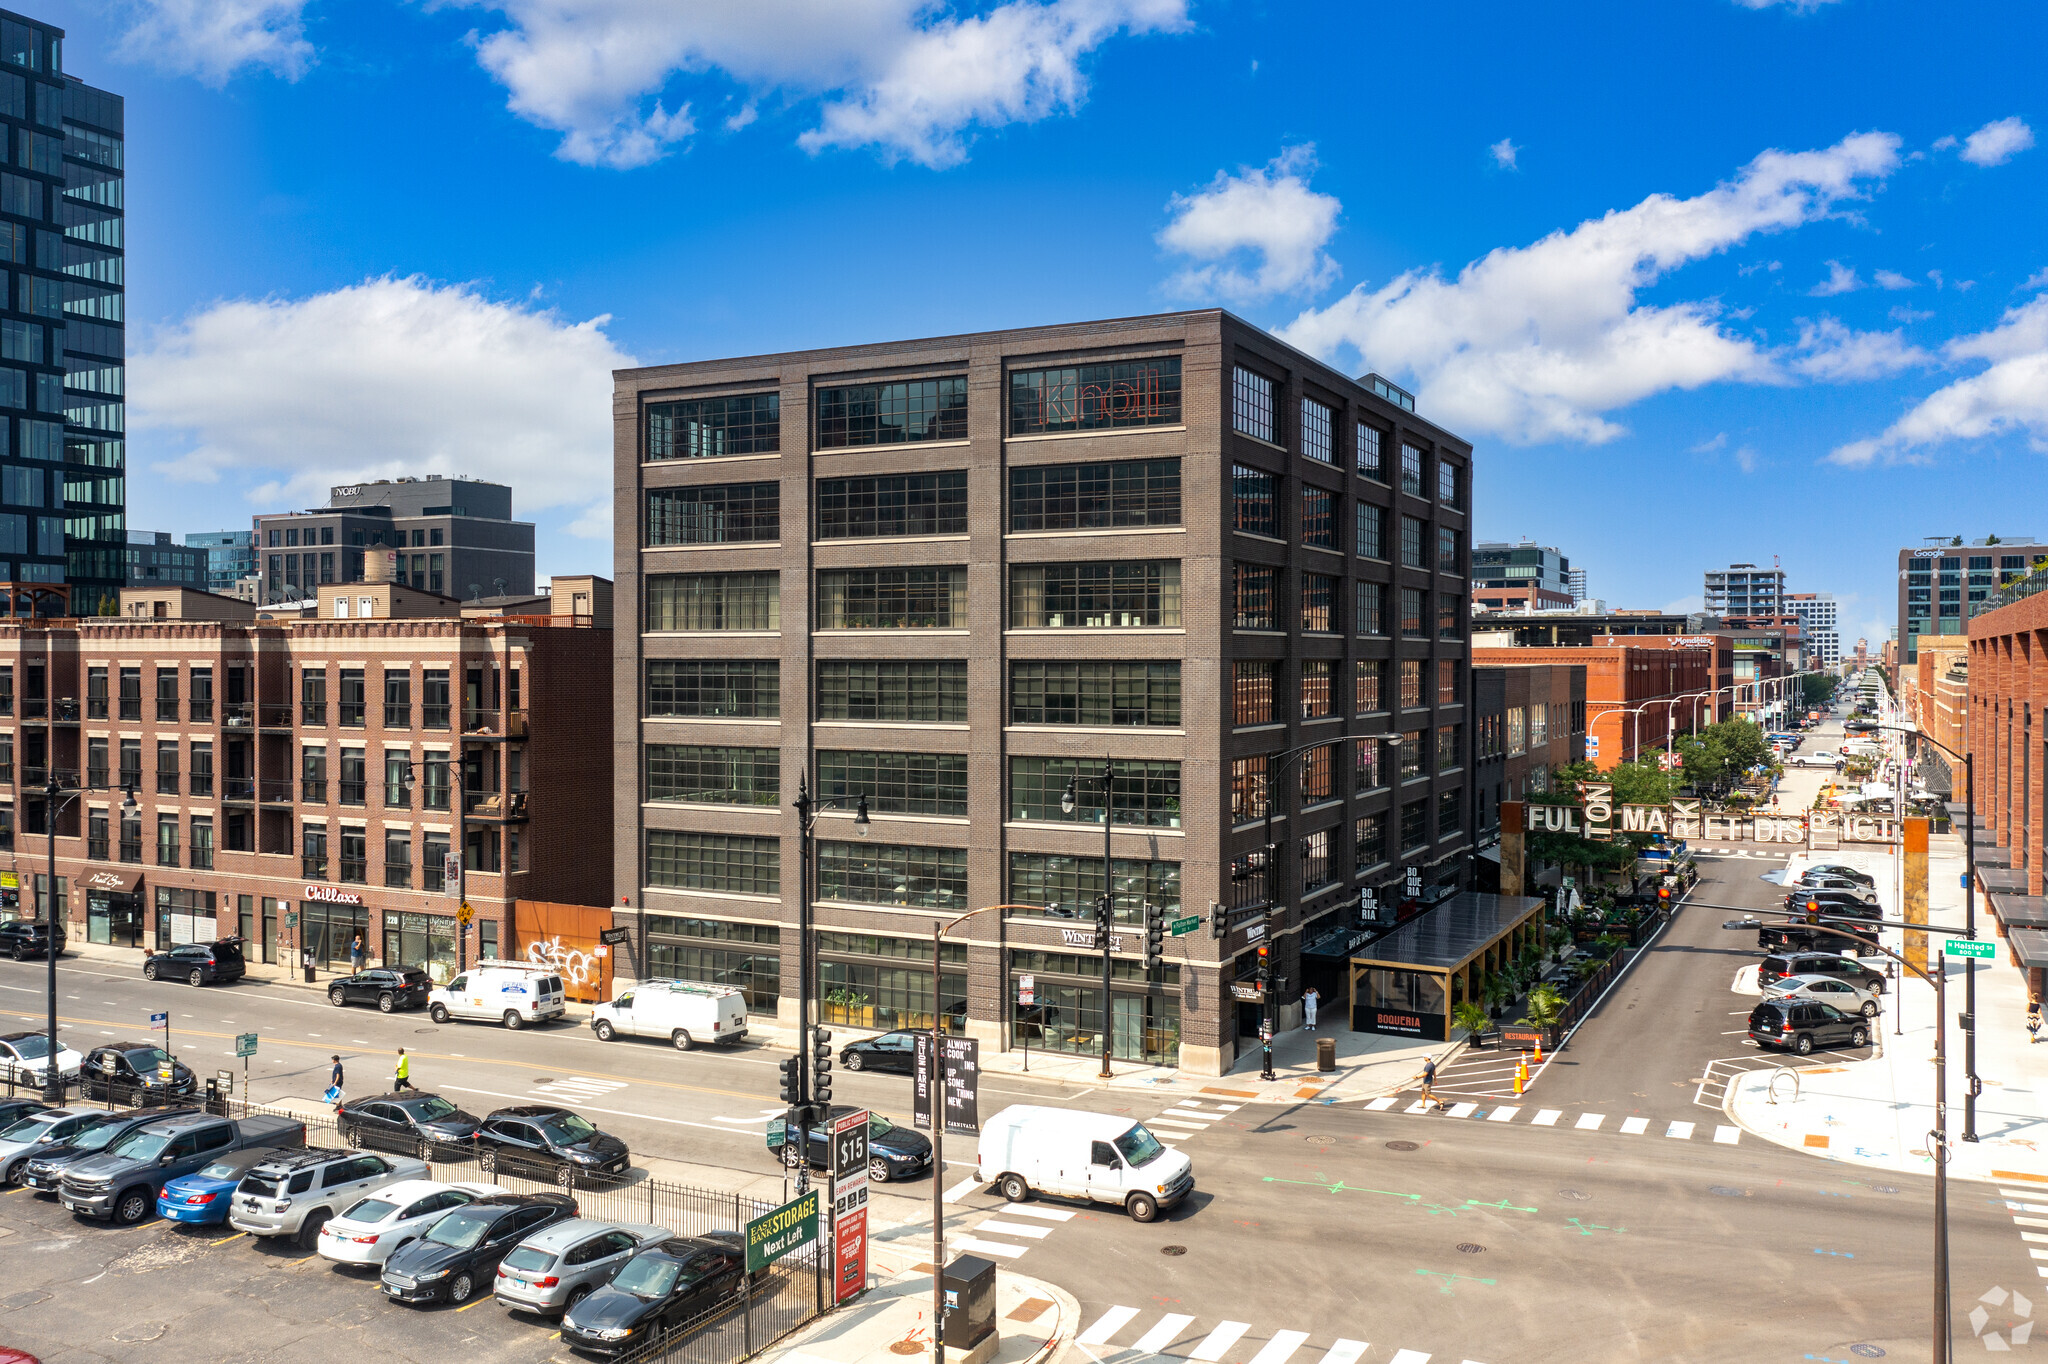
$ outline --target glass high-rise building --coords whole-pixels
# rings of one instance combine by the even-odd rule
[[[0,9],[0,266],[6,273],[4,307],[0,307],[0,581],[71,583],[73,612],[93,614],[125,581],[125,387],[123,215],[123,99],[64,75],[62,29]]]

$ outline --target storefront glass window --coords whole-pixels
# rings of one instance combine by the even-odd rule
[[[413,913],[385,913],[382,964],[388,967],[418,967],[426,970],[434,985],[445,985],[455,974],[456,948],[456,922],[452,915]]]

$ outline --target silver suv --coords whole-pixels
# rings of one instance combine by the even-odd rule
[[[242,1179],[231,1198],[228,1221],[236,1230],[263,1237],[293,1237],[302,1249],[315,1249],[323,1225],[361,1196],[398,1181],[429,1177],[429,1166],[415,1159],[316,1147],[282,1156],[253,1167]]]
[[[674,1234],[665,1228],[649,1224],[629,1224],[578,1218],[554,1224],[528,1237],[501,1262],[495,1278],[495,1300],[505,1306],[544,1315],[559,1315],[606,1282],[637,1251],[668,1239]]]

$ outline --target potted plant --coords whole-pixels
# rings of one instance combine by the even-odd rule
[[[1506,1007],[1516,992],[1503,973],[1496,972],[1489,976],[1481,992],[1493,1020],[1498,1021],[1506,1011]]]
[[[1453,1011],[1453,1023],[1467,1031],[1469,1043],[1476,1049],[1482,1047],[1484,1034],[1491,1022],[1485,1009],[1470,999],[1458,1004]]]
[[[1562,994],[1548,984],[1535,987],[1530,993],[1525,1005],[1526,1013],[1518,1022],[1543,1030],[1547,1041],[1554,1041],[1554,1031],[1562,1015],[1566,1002]]]

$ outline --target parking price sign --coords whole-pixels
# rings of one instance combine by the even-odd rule
[[[790,1253],[816,1241],[819,1229],[820,1190],[812,1189],[786,1204],[747,1223],[745,1230],[747,1272],[754,1273],[767,1267]]]
[[[865,1291],[868,1271],[868,1225],[870,1113],[862,1109],[832,1121],[833,1189],[833,1229],[836,1302],[843,1303]]]

